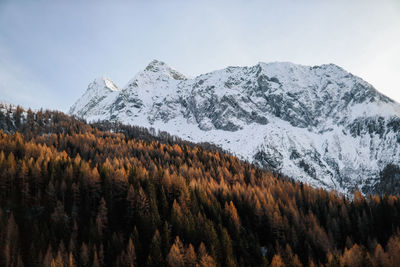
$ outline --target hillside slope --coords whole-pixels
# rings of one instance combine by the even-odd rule
[[[142,266],[331,266],[398,266],[400,251],[400,199],[394,196],[364,198],[358,191],[352,200],[335,193],[278,178],[271,174],[230,155],[177,141],[159,142],[137,128],[114,126],[113,132],[99,130],[101,125],[92,126],[58,112],[44,111],[32,112],[18,108],[0,110],[0,243],[4,249],[0,256],[0,266],[78,266],[114,266],[119,267]],[[136,138],[120,132],[130,132]]]

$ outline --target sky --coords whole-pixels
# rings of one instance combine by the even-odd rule
[[[250,66],[262,62],[287,61],[304,65],[336,64],[369,82],[379,91],[400,103],[400,88],[398,80],[400,73],[400,1],[350,0],[281,0],[277,1],[233,0],[193,1],[189,0],[173,1],[113,1],[99,0],[95,1],[23,0],[16,1],[0,0],[0,100],[6,101],[26,107],[56,109],[67,112],[69,108],[84,92],[91,81],[100,76],[107,76],[121,88],[153,59],[161,60],[182,73],[193,76],[230,66]]]

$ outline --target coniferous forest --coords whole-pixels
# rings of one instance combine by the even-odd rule
[[[168,135],[135,127],[111,123],[89,124],[60,112],[24,110],[18,107],[2,107],[0,117],[0,266],[69,266],[249,266],[400,266],[400,196],[364,196],[357,191],[351,198],[336,193],[310,187],[241,161],[209,144],[192,144]]]

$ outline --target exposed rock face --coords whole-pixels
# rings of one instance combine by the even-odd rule
[[[187,78],[164,63],[154,60],[122,89],[118,89],[109,79],[97,80],[90,84],[86,92],[71,108],[70,113],[90,120],[110,120],[167,131],[182,138],[197,142],[207,141],[218,145],[244,159],[281,172],[296,179],[318,186],[348,192],[357,187],[365,192],[374,192],[374,187],[386,166],[400,166],[400,105],[378,92],[368,83],[333,64],[310,67],[288,63],[260,63],[251,67],[230,67],[198,76],[192,79]]]

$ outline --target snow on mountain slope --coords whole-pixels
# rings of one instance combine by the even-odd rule
[[[251,67],[231,67],[197,76],[191,80],[162,62],[154,60],[141,72],[136,75],[124,88],[120,89],[107,79],[97,79],[92,83],[84,94],[70,109],[70,113],[91,121],[100,120],[122,121],[123,123],[155,128],[194,142],[210,142],[218,145],[242,158],[313,185],[337,190],[346,193],[357,187],[368,193],[377,181],[381,172],[388,164],[400,165],[400,105],[378,92],[368,83],[333,64],[310,67],[285,62],[261,63]]]
[[[97,78],[91,83],[90,83],[86,91],[83,95],[70,109],[70,113],[76,113],[83,117],[88,115],[93,116],[99,116],[100,119],[103,116],[107,116],[108,111],[103,108],[107,107],[108,108],[114,104],[114,100],[118,95],[120,90],[112,81],[104,77]]]

